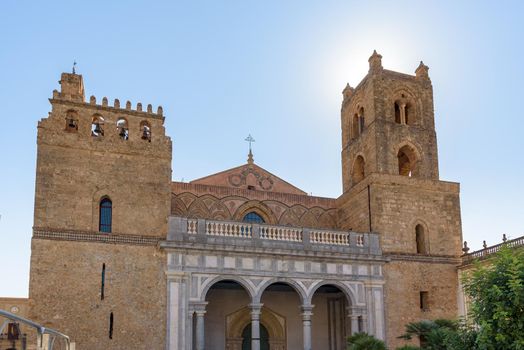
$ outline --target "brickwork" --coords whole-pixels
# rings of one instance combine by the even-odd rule
[[[113,244],[48,240],[33,238],[32,243],[30,290],[30,319],[67,334],[77,343],[77,349],[162,349],[165,343],[166,301],[165,254],[156,247],[149,247]],[[101,301],[102,265],[105,264],[104,299]],[[112,339],[109,338],[110,313],[114,314],[114,321]]]

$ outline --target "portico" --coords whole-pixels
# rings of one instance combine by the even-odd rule
[[[268,336],[267,343],[270,349],[343,349],[345,336],[363,330],[384,340],[383,278],[382,267],[385,261],[381,254],[377,235],[247,223],[171,217],[168,237],[160,246],[167,251],[168,307],[167,348],[171,350],[194,349],[246,349],[246,339],[242,335],[250,333],[250,349],[261,350],[261,331]],[[251,332],[243,332],[249,325]],[[262,336],[264,347],[267,340]]]

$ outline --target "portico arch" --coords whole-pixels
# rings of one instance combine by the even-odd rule
[[[332,281],[321,281],[316,284],[311,290],[306,299],[306,303],[309,305],[311,304],[313,296],[318,289],[324,286],[328,286],[330,285],[336,287],[344,294],[349,305],[357,305],[357,299],[352,290],[348,286],[338,281],[334,280]]]
[[[284,284],[290,287],[295,290],[299,297],[302,304],[307,300],[307,294],[303,287],[296,281],[292,279],[283,278],[274,278],[265,282],[259,287],[257,292],[253,300],[254,303],[259,303],[261,299],[262,295],[266,289],[272,285],[277,284]]]
[[[242,286],[248,294],[251,300],[253,299],[255,294],[253,287],[249,284],[247,280],[240,276],[230,275],[221,275],[216,277],[215,277],[210,280],[203,283],[200,295],[201,302],[205,302],[208,291],[215,285],[220,282],[235,282]]]

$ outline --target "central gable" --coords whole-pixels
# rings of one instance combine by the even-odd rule
[[[198,184],[216,186],[254,190],[269,192],[275,192],[302,195],[306,195],[307,193],[278,177],[266,170],[253,163],[247,163],[247,164],[191,181],[190,184]]]

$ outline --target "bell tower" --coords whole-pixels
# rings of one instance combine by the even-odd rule
[[[369,72],[355,89],[349,85],[344,89],[341,113],[343,194],[337,199],[339,228],[365,232],[374,232],[380,235],[381,248],[390,261],[384,268],[385,283],[386,329],[389,347],[401,346],[397,337],[403,333],[405,324],[426,319],[455,318],[457,314],[457,303],[452,299],[456,296],[457,282],[456,264],[461,253],[462,238],[459,193],[459,184],[439,180],[437,145],[435,129],[432,86],[428,73],[428,67],[421,62],[413,75],[391,71],[383,68],[381,55],[374,51],[369,60]]]
[[[428,74],[428,67],[421,62],[414,76],[386,70],[382,66],[382,56],[375,51],[369,59],[369,73],[355,89],[347,85],[343,92],[343,99],[341,115],[342,135],[343,187],[345,193],[365,177],[371,173],[397,175],[426,179],[438,180],[438,155],[434,119],[432,86]]]
[[[170,212],[171,154],[171,139],[165,135],[163,109],[159,106],[155,114],[150,104],[144,111],[140,102],[134,109],[129,101],[122,106],[117,98],[111,106],[105,96],[99,104],[93,95],[85,102],[83,76],[75,73],[62,73],[60,81],[61,91],[54,90],[50,101],[52,109],[48,117],[38,122],[37,157],[34,226],[37,231],[43,229],[114,233],[163,237],[167,231],[167,218]]]

